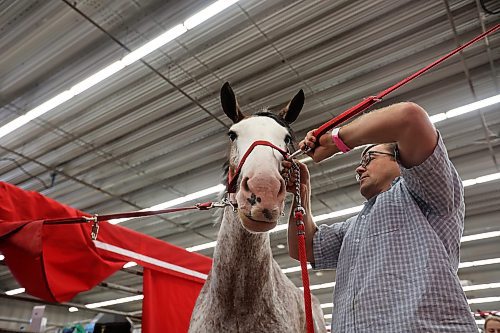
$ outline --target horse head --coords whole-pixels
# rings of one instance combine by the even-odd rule
[[[234,175],[237,179],[234,191],[240,219],[244,228],[251,232],[265,232],[274,228],[283,212],[286,192],[285,182],[280,173],[281,162],[284,158],[280,150],[285,151],[292,142],[293,134],[289,126],[298,116],[304,104],[304,94],[301,89],[288,104],[276,115],[266,111],[258,112],[251,116],[246,116],[241,113],[235,94],[227,81],[221,89],[221,102],[224,112],[233,122],[228,134],[230,140],[229,159],[229,175]],[[265,141],[280,149],[279,150],[268,145],[251,146],[258,141]],[[243,158],[245,162],[240,165]]]

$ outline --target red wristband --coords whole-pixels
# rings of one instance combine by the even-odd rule
[[[345,153],[351,150],[342,140],[338,135],[340,128],[334,128],[332,131],[332,139],[334,143],[341,152]]]

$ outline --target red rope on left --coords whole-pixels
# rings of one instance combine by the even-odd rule
[[[162,210],[148,211],[140,211],[120,213],[103,215],[98,215],[92,216],[88,215],[84,217],[63,218],[59,219],[50,219],[44,220],[44,224],[61,224],[84,223],[89,222],[90,218],[98,222],[108,220],[122,218],[128,218],[148,216],[156,215],[175,212],[182,211],[199,209],[197,210],[207,210],[213,207],[213,202],[207,202],[205,203],[201,203],[194,206],[174,208]]]

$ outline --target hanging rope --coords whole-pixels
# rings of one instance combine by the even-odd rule
[[[292,161],[292,169],[295,174],[295,193],[294,197],[295,203],[294,217],[296,222],[298,242],[298,252],[301,269],[304,299],[305,312],[306,316],[307,332],[310,333],[314,333],[314,328],[312,314],[312,304],[309,278],[307,268],[307,257],[305,239],[305,229],[304,218],[305,210],[302,206],[300,191],[300,168],[296,162]]]
[[[394,85],[381,92],[375,96],[371,96],[337,116],[331,120],[325,123],[315,130],[314,136],[318,138],[324,134],[329,130],[345,122],[366,109],[379,102],[386,96],[392,92],[441,63],[459,52],[469,46],[488,35],[500,29],[500,24],[497,25],[463,45],[450,52],[444,56],[435,61]]]

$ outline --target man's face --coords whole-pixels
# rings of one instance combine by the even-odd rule
[[[496,320],[492,319],[494,320],[488,320],[486,329],[485,330],[486,333],[500,333],[500,321]]]
[[[400,169],[394,157],[394,152],[386,145],[382,144],[370,148],[363,156],[359,165],[356,169],[360,185],[360,192],[367,200],[378,194],[389,189],[393,180],[400,175]]]

